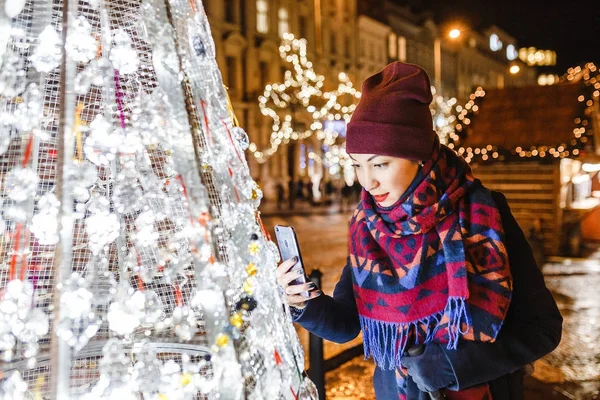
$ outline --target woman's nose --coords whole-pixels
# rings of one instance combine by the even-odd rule
[[[363,182],[363,186],[366,190],[370,192],[371,190],[376,189],[379,185],[379,183],[371,174],[367,173],[365,175],[365,181]]]

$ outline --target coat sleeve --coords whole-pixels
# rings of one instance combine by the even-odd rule
[[[491,193],[500,211],[505,232],[506,243],[513,280],[513,291],[511,303],[504,323],[494,343],[467,341],[461,341],[457,350],[444,350],[453,368],[457,383],[451,390],[458,390],[490,381],[517,370],[549,353],[557,347],[561,339],[562,325],[562,318],[555,301],[545,284],[543,276],[535,261],[532,251],[523,232],[511,212],[504,195],[497,192]]]
[[[353,292],[352,271],[349,263],[347,263],[336,286],[332,297],[324,294],[316,298],[309,301],[304,309],[294,315],[294,322],[298,323],[310,332],[327,340],[339,343],[345,343],[355,338],[360,331],[360,325],[355,301]]]

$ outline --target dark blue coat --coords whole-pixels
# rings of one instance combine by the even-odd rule
[[[524,398],[524,367],[554,350],[560,341],[562,329],[562,317],[537,265],[525,236],[512,214],[504,195],[498,192],[491,192],[502,218],[513,281],[513,293],[511,303],[504,323],[496,341],[492,343],[460,341],[457,350],[448,350],[442,347],[451,362],[457,384],[449,389],[457,390],[488,382],[494,400],[516,400]],[[354,339],[361,331],[354,297],[351,266],[346,265],[332,297],[323,295],[310,301],[302,311],[294,314],[294,320],[309,331],[327,340],[343,343]],[[398,400],[394,371],[382,370],[376,366],[374,378],[375,391],[378,400]],[[407,386],[408,400],[429,399],[428,395],[419,391],[410,378]]]

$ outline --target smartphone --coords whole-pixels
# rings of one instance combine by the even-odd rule
[[[290,283],[292,284],[302,284],[307,282],[299,247],[297,237],[293,227],[280,225],[276,225],[274,228],[282,260],[283,261],[287,260],[295,256],[298,258],[298,261],[292,270],[304,272],[296,279]],[[302,294],[308,297],[308,291]]]

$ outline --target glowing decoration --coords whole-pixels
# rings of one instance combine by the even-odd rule
[[[38,37],[38,44],[31,58],[33,65],[37,70],[39,72],[50,72],[59,65],[62,55],[61,40],[56,30],[51,25],[47,25]]]
[[[501,50],[503,46],[503,42],[502,42],[497,34],[491,34],[489,38],[489,46],[492,51],[497,51]]]
[[[7,17],[11,18],[15,18],[23,9],[25,5],[26,1],[27,0],[9,0],[5,2],[4,6],[4,10],[6,14]]]
[[[314,72],[312,64],[306,57],[306,39],[295,39],[291,33],[285,33],[280,46],[280,55],[283,61],[292,67],[285,72],[284,83],[267,84],[264,92],[259,98],[259,106],[263,115],[267,116],[273,120],[272,131],[270,138],[269,145],[266,149],[259,149],[255,143],[250,143],[249,148],[259,163],[263,163],[276,152],[279,146],[293,140],[303,140],[316,133],[320,141],[334,141],[337,136],[337,132],[325,130],[323,125],[326,120],[343,120],[347,122],[355,108],[356,99],[360,98],[360,93],[354,89],[349,77],[344,73],[338,74],[339,84],[335,90],[328,92],[323,92],[324,77]],[[351,101],[345,105],[341,104],[343,97],[350,97]],[[300,119],[308,122],[308,126],[303,126],[296,121]]]
[[[551,85],[552,85],[559,82],[559,77],[558,75],[550,74],[542,74],[538,76],[538,83],[540,86]]]
[[[62,5],[46,0],[5,0],[0,11],[0,152],[3,158],[0,209],[0,392],[0,398],[155,399],[317,399],[312,383],[302,375],[303,353],[287,306],[274,277],[279,254],[257,212],[263,193],[250,174],[244,152],[249,145],[248,134],[238,126],[217,66],[211,32],[201,1],[173,0],[78,0]],[[352,109],[332,99],[330,106],[318,103],[324,119],[330,109],[341,114]]]
[[[513,44],[509,44],[506,48],[506,56],[508,60],[512,61],[518,58],[518,52]]]
[[[430,109],[433,119],[434,129],[438,135],[442,144],[448,144],[456,137],[455,130],[455,124],[457,119],[454,113],[454,108],[457,102],[456,98],[452,98],[447,100],[441,95],[437,93],[436,89],[432,86],[431,88],[433,97],[433,101],[430,105]]]
[[[590,144],[593,139],[593,132],[591,124],[585,115],[575,118],[574,122],[573,137],[568,143],[539,145],[526,148],[522,146],[518,146],[513,149],[503,149],[491,144],[476,148],[460,146],[460,135],[471,122],[472,116],[477,113],[479,107],[477,103],[478,99],[485,96],[485,92],[480,86],[470,97],[469,101],[463,106],[456,106],[457,120],[455,126],[456,133],[450,135],[450,141],[448,146],[456,150],[458,154],[464,157],[467,162],[480,161],[478,162],[501,161],[509,159],[521,159],[562,158],[580,155]],[[591,62],[581,66],[570,68],[557,84],[579,80],[583,81],[583,93],[576,99],[587,107],[592,107],[597,103],[600,96],[600,74],[597,67]]]
[[[80,16],[75,22],[73,28],[70,32],[65,46],[70,57],[75,61],[85,63],[95,58],[98,46],[98,41],[91,35],[92,27],[84,16]]]
[[[528,47],[519,49],[518,54],[518,58],[529,66],[552,66],[556,65],[556,61],[557,57],[556,52],[551,50],[541,50],[534,47]]]

